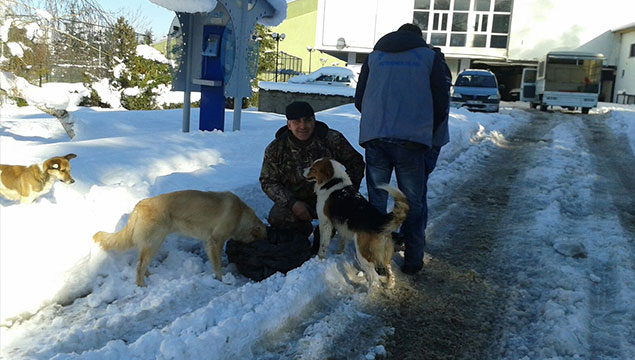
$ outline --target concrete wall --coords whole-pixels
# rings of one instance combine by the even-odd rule
[[[285,110],[287,105],[294,101],[305,101],[312,105],[315,112],[321,111],[327,109],[354,102],[354,97],[334,95],[312,94],[297,93],[260,89],[259,96],[259,102],[258,111],[271,112],[281,114],[285,114]]]

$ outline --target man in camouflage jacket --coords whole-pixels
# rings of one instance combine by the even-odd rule
[[[307,181],[303,175],[304,169],[308,167],[316,160],[322,157],[331,157],[344,165],[354,187],[358,190],[364,174],[365,164],[362,157],[340,132],[329,128],[325,123],[316,121],[312,107],[307,102],[293,102],[286,109],[287,125],[276,132],[275,138],[266,148],[259,180],[263,190],[274,203],[268,218],[269,224],[274,228],[282,228],[293,229],[307,236],[313,231],[311,220],[317,218],[316,209],[316,197],[313,183]]]

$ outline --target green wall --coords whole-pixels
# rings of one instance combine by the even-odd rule
[[[302,72],[309,72],[309,52],[306,46],[315,47],[315,38],[318,0],[297,0],[292,2],[288,3],[287,13],[287,17],[280,25],[270,28],[271,32],[285,33],[285,39],[279,42],[279,50],[302,59]],[[311,71],[314,71],[323,66],[330,66],[334,63],[339,63],[339,66],[345,66],[345,62],[316,50],[311,53]],[[320,61],[322,57],[328,60],[323,65]]]

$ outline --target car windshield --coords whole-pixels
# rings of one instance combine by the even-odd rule
[[[456,81],[455,86],[464,87],[477,87],[496,88],[496,82],[494,76],[473,75],[463,74],[458,77]]]

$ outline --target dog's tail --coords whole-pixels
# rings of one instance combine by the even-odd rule
[[[394,199],[394,206],[392,212],[389,214],[392,215],[392,219],[386,225],[383,230],[384,233],[387,234],[397,229],[406,219],[409,210],[409,206],[406,198],[404,194],[398,189],[386,184],[378,186],[378,188],[387,191]]]
[[[127,225],[121,230],[115,233],[111,233],[100,231],[93,235],[93,241],[101,246],[102,249],[107,250],[125,251],[133,247],[133,234],[137,218],[136,211],[133,211],[129,217]]]

